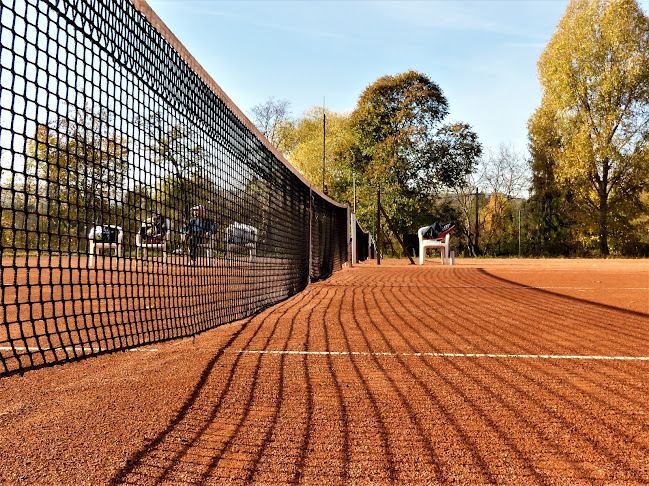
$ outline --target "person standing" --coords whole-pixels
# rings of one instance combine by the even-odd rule
[[[192,217],[188,222],[181,230],[181,236],[188,248],[190,258],[189,265],[195,265],[196,261],[198,246],[209,244],[211,239],[216,232],[216,224],[212,219],[206,217],[205,206],[198,205],[191,208]]]

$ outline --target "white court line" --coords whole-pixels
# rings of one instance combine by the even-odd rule
[[[435,353],[431,352],[415,353],[364,352],[311,351],[273,350],[232,350],[232,352],[240,354],[258,354],[281,355],[313,355],[336,356],[374,356],[407,357],[448,357],[471,358],[509,358],[532,359],[561,359],[584,360],[609,360],[632,361],[649,361],[649,357],[619,356],[565,355],[541,355],[519,354],[502,354],[480,353]]]
[[[49,348],[27,347],[17,347],[4,346],[0,347],[0,351],[18,351],[37,352],[44,351],[42,352],[64,350],[69,351],[73,350],[76,351],[91,352],[114,351],[121,350],[123,349],[112,348],[100,349],[102,348],[76,347],[67,347]],[[141,349],[139,348],[129,348],[124,351],[137,352],[158,352],[158,349],[154,348]]]
[[[439,288],[446,288],[473,289],[471,288],[484,289],[531,290],[536,290],[540,289],[547,290],[649,290],[649,287],[591,287],[569,286],[534,286],[512,285],[479,285],[475,286],[467,285],[438,285]],[[417,286],[415,285],[406,285],[409,286]]]
[[[434,285],[434,288],[453,289],[483,289],[528,290],[573,290],[588,291],[621,290],[640,290],[645,291],[649,290],[649,287],[592,287],[560,286],[517,286],[495,285]],[[417,287],[422,287],[418,284],[393,284],[391,285],[379,285],[378,287],[384,288]],[[332,284],[331,287],[345,287],[345,285],[340,285]]]

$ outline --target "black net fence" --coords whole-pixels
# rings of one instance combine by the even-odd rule
[[[318,280],[328,277],[337,269],[341,268],[343,264],[348,258],[349,224],[348,208],[339,206],[333,205],[320,194],[312,193],[313,214],[311,222],[312,258],[310,269],[312,281]]]
[[[347,261],[347,209],[314,190],[281,158],[142,2],[103,0],[2,0],[0,15],[0,111],[1,201],[0,375],[193,334],[248,316],[299,292],[311,281],[328,277]]]
[[[356,258],[358,262],[362,262],[370,258],[370,252],[371,238],[369,233],[364,230],[355,218],[352,223],[356,225],[356,233],[355,231],[356,239],[355,243],[356,247]]]

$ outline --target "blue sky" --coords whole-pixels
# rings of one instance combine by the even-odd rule
[[[290,100],[293,115],[298,116],[313,105],[323,105],[334,111],[352,111],[363,89],[381,76],[414,69],[426,74],[441,87],[450,104],[449,122],[458,121],[469,123],[478,134],[485,148],[495,149],[501,144],[508,144],[523,153],[526,149],[526,122],[540,103],[541,93],[535,64],[568,6],[568,0],[435,0],[411,2],[403,1],[301,1],[147,0],[151,7],[242,111],[249,116],[252,107],[272,97]],[[646,12],[649,0],[641,0]]]

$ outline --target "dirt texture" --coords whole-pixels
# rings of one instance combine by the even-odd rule
[[[212,484],[507,484],[524,485],[649,484],[649,260],[456,260],[456,266],[442,266],[434,259],[419,267],[398,259],[349,267],[251,318],[224,325],[196,336],[98,356],[0,379],[0,484],[170,484],[177,485]]]

